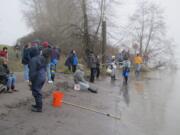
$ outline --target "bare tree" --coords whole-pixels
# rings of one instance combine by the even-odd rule
[[[139,43],[139,53],[144,56],[150,55],[156,51],[158,51],[158,54],[160,54],[160,52],[164,52],[163,50],[165,49],[167,45],[164,41],[168,40],[167,39],[166,34],[166,28],[165,24],[163,11],[160,7],[160,6],[152,2],[144,1],[140,3],[139,4],[137,9],[135,12],[130,18],[131,29],[132,33],[131,33],[133,40]]]
[[[39,38],[48,40],[57,45],[60,45],[62,49],[67,50],[70,48],[75,48],[81,50],[82,47],[84,51],[85,50],[93,50],[98,53],[101,52],[102,46],[101,48],[102,36],[101,32],[103,18],[107,18],[108,23],[107,23],[109,27],[111,18],[108,21],[108,18],[112,4],[113,4],[119,0],[112,0],[114,1],[106,0],[22,0],[24,4],[24,16],[26,20],[28,25],[34,30],[34,34]],[[106,10],[106,16],[105,13],[105,8]],[[27,37],[23,39],[28,39]],[[109,31],[106,33],[109,34]],[[35,36],[30,36],[33,37]]]

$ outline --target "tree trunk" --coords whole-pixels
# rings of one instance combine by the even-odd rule
[[[86,4],[86,0],[82,0],[82,7],[83,13],[84,27],[84,39],[83,37],[84,42],[84,46],[85,50],[90,50],[93,48],[90,48],[89,41],[90,40],[89,37],[88,22],[87,9]]]
[[[102,24],[102,63],[104,64],[105,63],[106,51],[106,21],[103,21]]]

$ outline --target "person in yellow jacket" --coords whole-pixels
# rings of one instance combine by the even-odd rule
[[[134,57],[135,71],[136,77],[139,77],[141,69],[141,66],[143,62],[143,58],[139,55],[139,53]]]

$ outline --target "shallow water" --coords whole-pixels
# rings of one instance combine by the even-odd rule
[[[180,78],[180,73],[179,71],[173,72],[175,71],[155,71],[157,72],[153,72],[146,74],[141,75],[143,76],[141,80],[140,81],[136,81],[132,80],[129,82],[128,91],[130,92],[126,92],[125,96],[124,97],[124,102],[127,106],[123,109],[121,110],[122,118],[122,122],[124,122],[126,126],[127,125],[131,125],[130,131],[125,134],[132,134],[133,132],[137,134],[154,135],[176,135],[180,134],[180,127],[179,129],[180,121],[180,108],[179,104],[180,100],[180,90],[179,92],[180,84],[179,80]]]

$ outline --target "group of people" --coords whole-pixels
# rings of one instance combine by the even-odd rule
[[[60,49],[59,49],[55,47],[51,47],[51,46],[48,42],[44,41],[46,42],[42,42],[41,44],[37,43],[29,43],[26,45],[24,47],[22,55],[22,63],[24,66],[24,80],[28,82],[29,82],[29,66],[30,60],[34,57],[39,55],[42,54],[42,50],[44,49],[48,49],[51,50],[51,55],[48,62],[47,67],[47,71],[48,83],[53,83],[55,77],[55,73],[56,67],[60,58]]]
[[[89,82],[94,83],[95,79],[95,78],[99,78],[100,72],[100,63],[99,56],[95,56],[95,54],[91,51],[88,52],[87,59],[87,63],[90,70],[90,77],[89,81],[90,82],[86,81],[85,76],[84,69],[83,65],[79,64],[78,61],[78,57],[75,50],[72,50],[68,55],[65,62],[65,66],[67,66],[70,72],[71,71],[71,69],[74,74],[74,80],[75,86],[74,84],[74,89],[81,90],[88,90],[93,93],[97,93],[97,89],[91,87],[89,83]]]
[[[121,58],[121,61],[118,60],[118,58],[117,60],[115,56],[112,56],[111,61],[108,66],[107,71],[107,72],[111,74],[111,80],[116,80],[116,69],[117,65],[121,65],[122,67],[122,75],[124,79],[124,83],[126,84],[128,83],[128,79],[131,65],[131,62],[129,53],[124,53],[123,51],[124,55],[120,55],[124,57]],[[141,66],[143,62],[143,60],[139,53],[137,53],[133,60],[133,62],[135,66],[135,74],[137,79],[139,79],[140,76]]]
[[[78,62],[78,57],[75,50],[72,50],[68,55],[65,62],[65,66],[67,66],[70,72],[71,70],[74,74],[77,68]]]
[[[22,63],[24,66],[24,80],[28,82],[32,91],[32,95],[34,96],[36,105],[32,105],[32,111],[37,112],[42,112],[42,105],[43,107],[42,100],[42,88],[46,80],[46,75],[48,79],[48,83],[53,83],[53,82],[55,78],[56,67],[60,58],[60,49],[56,48],[57,47],[53,47],[46,41],[41,43],[30,43],[26,45],[25,46],[23,50],[22,57]]]
[[[100,61],[99,56],[97,56],[92,52],[94,51],[89,51],[88,57],[87,59],[88,65],[90,69],[90,80],[89,80],[92,84],[95,80],[95,78],[99,78],[100,72]],[[72,70],[73,73],[75,73],[78,65],[79,64],[78,61],[78,57],[75,50],[72,50],[68,55],[65,62],[65,66],[67,66],[70,72]]]
[[[54,81],[56,66],[59,60],[60,56],[60,50],[54,47],[51,47],[48,42],[44,42],[40,44],[32,42],[26,45],[25,44],[22,54],[22,63],[24,66],[24,80],[28,82],[33,95],[35,100],[35,105],[32,105],[32,111],[37,112],[42,112],[42,105],[43,107],[42,100],[42,88],[46,80],[46,75],[48,78],[48,82],[51,83]],[[11,93],[18,90],[15,89],[16,80],[16,77],[14,73],[9,70],[8,65],[8,49],[7,47],[3,47],[3,48],[0,52],[0,83],[2,87],[0,87],[0,93],[5,92]]]
[[[32,94],[35,100],[35,105],[32,105],[32,111],[37,112],[42,112],[43,103],[42,100],[42,88],[46,80],[46,76],[48,79],[48,83],[52,83],[54,80],[56,71],[56,67],[60,58],[60,49],[53,47],[47,42],[46,41],[41,43],[42,44],[32,42],[25,45],[22,54],[22,63],[24,66],[24,80],[28,82],[32,91]],[[90,81],[92,84],[95,80],[95,78],[99,78],[100,72],[100,61],[99,56],[97,56],[91,51],[89,51],[87,57],[87,61],[90,71],[90,75],[89,82],[85,80],[83,65],[79,64],[78,57],[75,50],[72,50],[68,55],[66,59],[65,64],[68,68],[68,69],[74,73],[74,81],[75,85],[79,85],[81,91],[82,90],[88,90],[94,93],[97,93],[97,89],[91,87],[89,83]],[[0,52],[0,79],[5,78],[3,82],[6,86],[7,87],[6,91],[9,92],[16,91],[15,88],[16,76],[9,70],[7,62],[8,60],[8,54],[7,49],[5,46]],[[131,62],[130,63],[129,55],[124,55],[122,63],[123,67],[122,75],[124,78],[125,83],[127,84],[129,75]],[[115,56],[112,56],[111,62],[110,62],[109,66],[112,72],[111,73],[111,78],[116,81],[116,65],[118,64]],[[142,60],[143,62],[142,58],[138,53],[137,55],[134,59],[135,69],[136,75],[139,76],[141,68]]]

